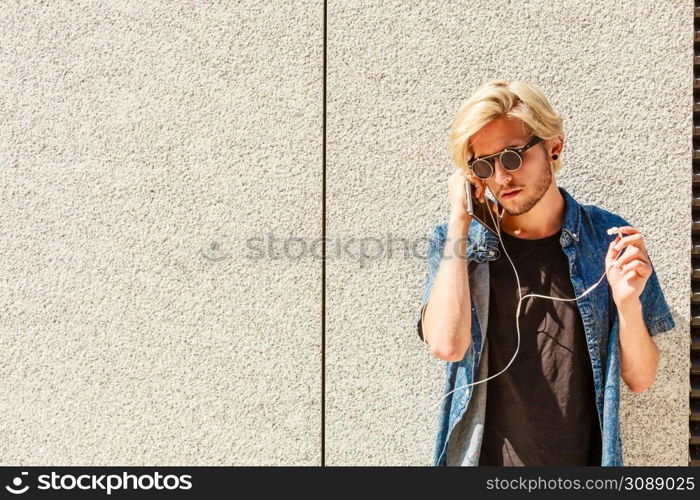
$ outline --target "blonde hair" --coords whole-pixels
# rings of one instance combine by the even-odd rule
[[[554,112],[547,98],[534,86],[525,82],[515,81],[494,80],[478,87],[467,101],[463,103],[457,113],[450,132],[450,154],[455,165],[470,174],[467,161],[475,155],[469,143],[469,138],[488,123],[499,117],[510,117],[519,119],[532,130],[534,134],[545,140],[560,136],[564,137],[563,122],[562,118]],[[560,154],[558,160],[553,160],[555,174],[563,167]]]

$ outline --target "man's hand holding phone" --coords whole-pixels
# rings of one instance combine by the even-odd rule
[[[485,189],[482,181],[474,176],[471,176],[457,167],[448,180],[448,188],[451,213],[451,218],[455,218],[465,220],[470,223],[472,218],[467,209],[467,194],[468,182],[474,186],[476,196],[480,199],[485,199]]]
[[[475,219],[493,233],[498,235],[498,230],[496,226],[496,221],[499,216],[499,204],[486,197],[486,187],[483,180],[469,174],[459,171],[453,175],[463,177],[465,186],[462,190],[465,198],[466,207],[466,211],[471,219]],[[455,193],[455,203],[457,203],[457,193]],[[457,209],[453,204],[453,212]],[[460,184],[456,180],[455,185]]]

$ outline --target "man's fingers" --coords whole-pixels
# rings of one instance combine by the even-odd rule
[[[639,233],[639,231],[635,228],[631,226],[621,226],[617,229],[623,233],[629,235],[637,233]]]
[[[629,271],[636,271],[636,274],[643,277],[648,277],[651,273],[651,267],[648,263],[641,260],[634,260],[625,265],[620,269],[620,273],[625,277]]]
[[[623,248],[632,244],[638,244],[643,248],[643,238],[640,233],[636,233],[631,235],[623,237],[615,244],[614,249],[616,250],[620,250]]]
[[[647,261],[647,258],[643,251],[637,247],[629,247],[625,252],[625,254],[617,259],[616,260],[616,267],[620,268],[629,262],[635,260],[639,260],[645,262]]]
[[[619,235],[614,240],[610,242],[606,256],[606,261],[610,260],[610,261],[614,260],[618,256],[618,252],[614,250],[614,247],[618,240],[619,242]]]

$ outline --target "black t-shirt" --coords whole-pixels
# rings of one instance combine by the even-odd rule
[[[601,441],[598,415],[596,410],[592,368],[581,317],[575,301],[561,301],[529,296],[522,301],[519,321],[521,334],[518,355],[506,371],[487,382],[485,431],[479,465],[572,466],[601,465]],[[561,229],[555,234],[539,240],[526,240],[501,232],[504,244],[518,272],[523,296],[532,293],[565,298],[575,297],[570,277],[568,260],[559,241],[561,234]],[[500,257],[490,263],[490,293],[488,331],[489,376],[499,372],[508,364],[518,346],[515,318],[518,301],[517,284],[513,268],[502,249]]]

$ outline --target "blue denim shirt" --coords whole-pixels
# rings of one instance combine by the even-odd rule
[[[438,429],[432,465],[440,466],[451,465],[478,466],[484,429],[488,382],[462,387],[488,376],[488,337],[489,261],[499,259],[501,252],[499,238],[473,219],[468,233],[467,254],[472,316],[472,341],[463,359],[457,362],[447,362],[443,395],[457,389],[441,401]],[[620,370],[619,321],[607,279],[603,279],[593,291],[576,301],[583,322],[593,373],[597,409],[602,437],[601,466],[623,466],[622,445],[619,426]],[[560,243],[568,259],[572,285],[577,298],[600,279],[605,270],[605,257],[610,241],[615,238],[606,233],[609,227],[631,225],[619,216],[592,205],[580,205],[564,188],[558,187],[566,203]],[[675,324],[654,269],[640,297],[644,320],[651,336],[674,328]],[[435,226],[430,240],[427,257],[428,271],[417,321],[418,332],[422,339],[422,315],[441,261],[447,233],[447,223]]]

